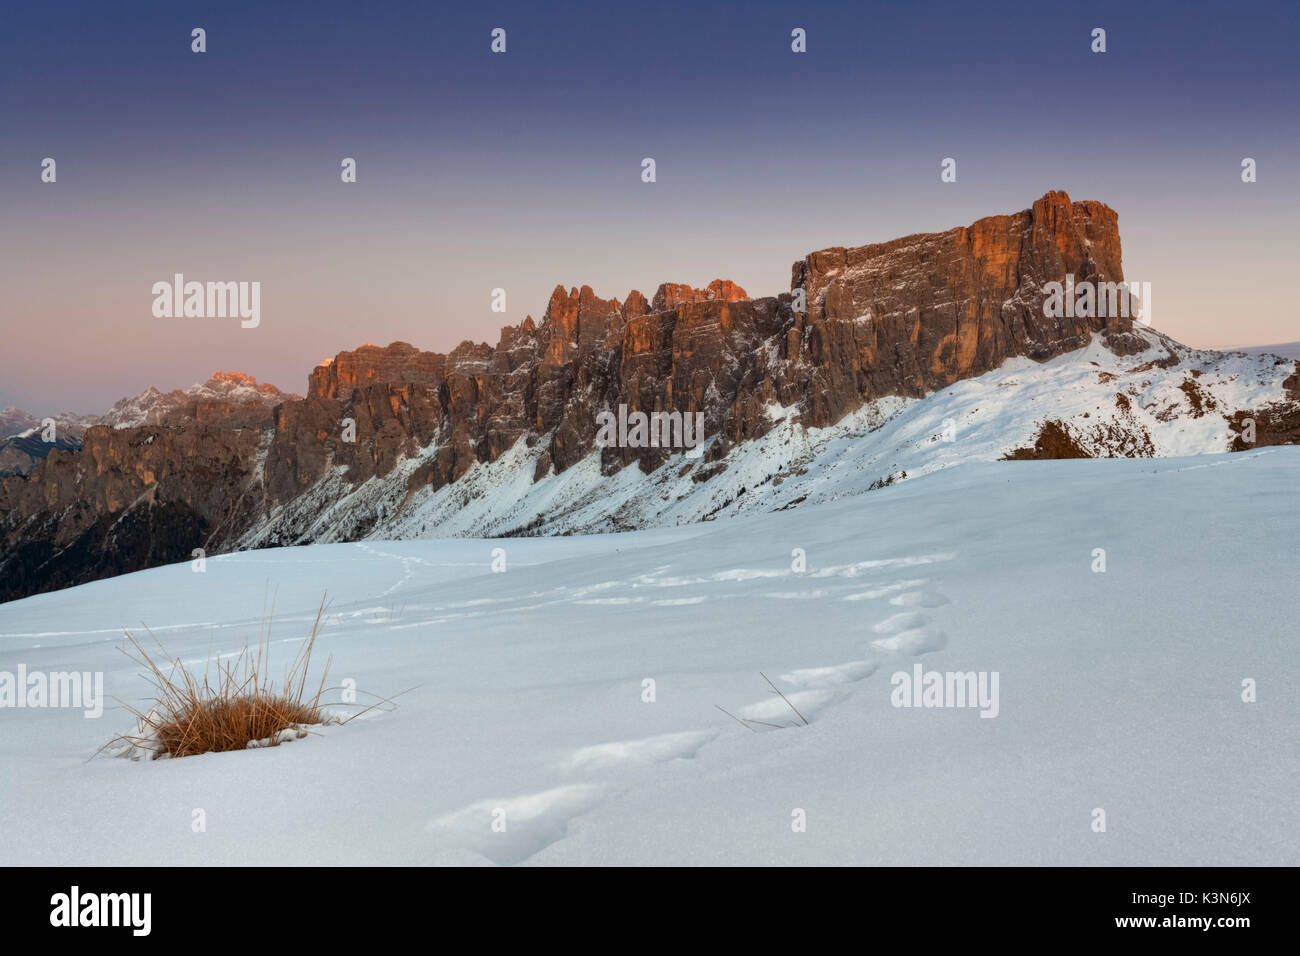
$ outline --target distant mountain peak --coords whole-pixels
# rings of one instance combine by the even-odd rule
[[[272,405],[300,397],[283,391],[269,383],[258,383],[255,377],[242,372],[217,370],[204,382],[165,393],[151,385],[136,396],[120,399],[98,423],[120,428],[156,423],[169,413],[194,401],[219,402],[242,404],[251,402],[263,405]]]

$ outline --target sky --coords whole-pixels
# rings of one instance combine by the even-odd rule
[[[1118,210],[1127,279],[1152,282],[1155,326],[1194,347],[1223,347],[1300,340],[1300,315],[1287,289],[1300,255],[1300,88],[1292,45],[1300,19],[1298,3],[675,3],[187,2],[61,3],[9,5],[0,40],[0,407],[98,412],[146,387],[183,388],[221,370],[243,372],[301,394],[312,366],[344,349],[399,340],[442,352],[465,340],[496,342],[502,326],[541,316],[553,287],[590,285],[602,298],[727,277],[757,296],[788,290],[791,264],[817,248],[878,242],[1025,209],[1050,188]],[[154,317],[152,286],[180,272],[189,280],[261,282],[261,323],[244,329],[238,319]],[[343,157],[357,160],[357,183],[340,182]],[[940,161],[957,159],[957,182],[940,182]],[[1242,158],[1257,160],[1257,182],[1241,182]],[[1093,28],[1106,29],[1107,52],[1091,53]],[[490,52],[492,29],[506,30],[506,53]],[[191,52],[192,28],[206,30],[206,53]],[[807,53],[791,52],[793,28],[806,30]],[[44,158],[56,159],[57,182],[41,182]],[[655,158],[656,182],[641,181],[643,158]],[[506,312],[491,310],[496,288],[506,289]]]

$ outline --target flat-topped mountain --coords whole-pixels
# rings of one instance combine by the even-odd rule
[[[222,375],[182,393],[148,393],[115,407],[110,424],[88,428],[82,450],[53,451],[30,476],[0,480],[0,597],[13,597],[219,550],[376,536],[499,535],[601,531],[681,523],[862,491],[964,460],[1063,455],[1148,455],[1218,451],[1298,440],[1300,387],[1294,362],[1274,356],[1195,352],[1121,316],[1050,315],[1043,303],[1050,283],[1116,283],[1123,280],[1117,213],[1052,191],[1021,212],[872,245],[822,249],[793,264],[790,291],[760,299],[722,278],[702,289],[667,282],[652,293],[605,299],[587,286],[555,289],[541,317],[503,328],[495,345],[465,342],[443,355],[402,342],[343,351],[311,370],[303,400],[238,375]],[[703,415],[705,442],[700,448],[598,445],[598,415],[621,408],[636,413]]]

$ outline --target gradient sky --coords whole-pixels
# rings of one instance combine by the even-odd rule
[[[881,241],[1026,208],[1049,188],[1108,203],[1119,212],[1126,277],[1153,282],[1154,325],[1193,346],[1214,347],[1298,340],[1300,321],[1289,289],[1300,255],[1300,89],[1293,46],[1300,22],[1298,3],[711,3],[334,3],[165,2],[9,5],[0,41],[0,406],[97,412],[151,384],[169,390],[233,369],[302,393],[311,366],[347,347],[400,340],[443,352],[465,339],[496,341],[501,326],[540,316],[553,286],[590,284],[603,297],[726,276],[757,296],[788,290],[791,263],[816,248]],[[241,330],[237,319],[154,319],[150,286],[178,271],[190,279],[262,282],[261,327]],[[358,159],[359,183],[339,182],[342,157]],[[1107,28],[1109,52],[1090,54],[1090,30]],[[489,53],[491,28],[508,30],[508,53]],[[206,28],[208,53],[190,53],[190,29]],[[1243,156],[1258,160],[1259,182],[1239,181]],[[939,162],[957,158],[958,182],[940,183]],[[40,183],[40,161],[57,159],[58,183]],[[640,182],[642,157],[657,159],[658,182]],[[790,30],[808,32],[808,53],[790,53]],[[508,312],[490,311],[492,288],[508,290]]]

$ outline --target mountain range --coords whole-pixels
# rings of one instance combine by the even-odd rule
[[[702,288],[665,282],[649,298],[637,291],[605,300],[587,286],[555,289],[541,317],[502,329],[496,346],[466,342],[444,355],[399,342],[344,351],[310,371],[305,399],[227,372],[184,392],[146,391],[85,428],[78,448],[54,448],[29,471],[0,479],[0,601],[206,554],[257,547],[378,538],[568,534],[678,525],[756,510],[781,510],[860,493],[963,462],[1008,458],[1137,457],[1223,452],[1300,440],[1300,364],[1282,355],[1192,350],[1126,316],[1046,315],[1044,290],[1051,282],[1121,282],[1123,278],[1117,213],[1106,205],[1050,192],[1019,213],[989,217],[964,227],[859,247],[822,249],[793,263],[789,293],[756,299],[726,279]],[[645,413],[704,414],[706,440],[699,448],[597,446],[597,415],[623,405]]]

